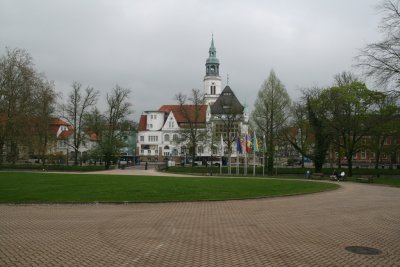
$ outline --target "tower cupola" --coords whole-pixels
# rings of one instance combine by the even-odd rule
[[[212,36],[212,40],[211,45],[209,49],[209,56],[207,60],[206,61],[206,75],[209,76],[219,76],[219,60],[216,56],[216,49],[215,49],[213,37]]]
[[[215,102],[218,97],[221,93],[222,87],[221,77],[219,75],[219,60],[216,56],[216,49],[214,45],[213,35],[212,37],[211,45],[209,49],[209,56],[206,61],[206,74],[204,78],[204,86],[205,100],[207,104],[211,104]]]

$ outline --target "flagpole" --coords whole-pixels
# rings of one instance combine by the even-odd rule
[[[265,149],[266,151],[265,147],[266,149],[265,139],[265,135],[263,135],[263,158],[262,156],[263,160],[262,164],[263,172],[263,176],[265,176],[265,154],[266,156]]]
[[[255,172],[256,166],[256,160],[255,153],[257,149],[258,151],[257,139],[256,135],[256,131],[254,129],[253,136],[253,176],[255,176],[256,170]]]
[[[247,143],[248,141],[247,139],[247,135],[245,135],[245,147],[244,151],[245,155],[245,162],[244,175],[247,176],[247,171],[248,157],[248,153],[247,149],[248,145]]]
[[[238,151],[236,151],[236,174],[238,177],[239,173],[239,166],[240,160]]]
[[[222,159],[224,151],[223,140],[222,133],[221,136],[221,149],[220,164],[220,175],[222,175]]]
[[[247,152],[245,148],[245,162],[244,175],[247,176]]]
[[[238,175],[238,137],[236,140],[236,175]]]
[[[255,149],[253,149],[253,176],[255,176],[255,169],[256,165],[255,158]]]

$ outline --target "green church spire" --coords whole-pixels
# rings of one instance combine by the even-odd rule
[[[214,45],[214,41],[213,36],[212,34],[212,39],[210,48],[209,49],[209,56],[206,62],[206,76],[219,76],[219,61],[217,57],[216,56],[216,49]]]

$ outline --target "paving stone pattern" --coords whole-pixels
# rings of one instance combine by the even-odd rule
[[[328,192],[299,196],[237,201],[148,204],[123,204],[119,205],[103,204],[71,205],[0,205],[0,266],[400,266],[400,188],[350,183],[343,183],[341,189]],[[348,246],[363,246],[375,248],[383,252],[379,255],[358,255],[344,249]]]

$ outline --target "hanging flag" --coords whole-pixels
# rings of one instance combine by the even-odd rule
[[[236,152],[239,154],[243,153],[242,152],[242,146],[240,138],[240,136],[238,136],[236,140]]]
[[[254,152],[257,152],[258,150],[258,143],[256,135],[256,131],[254,131],[253,138],[253,148]]]
[[[251,145],[251,137],[248,133],[246,136],[246,153],[249,153]]]

